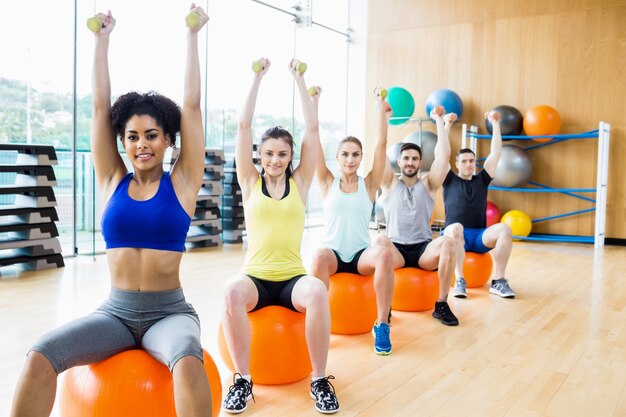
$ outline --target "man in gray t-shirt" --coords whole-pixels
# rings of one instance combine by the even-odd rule
[[[389,247],[392,253],[395,268],[414,267],[426,270],[438,270],[439,282],[439,296],[432,316],[446,325],[455,326],[459,324],[458,320],[449,307],[447,299],[454,273],[456,257],[456,239],[462,239],[462,227],[458,225],[451,225],[447,228],[445,237],[440,237],[433,240],[430,224],[436,193],[441,186],[450,167],[451,150],[449,140],[449,132],[457,117],[454,113],[444,115],[445,109],[438,105],[431,113],[431,118],[436,121],[438,139],[435,149],[435,157],[429,173],[422,176],[418,175],[421,164],[421,150],[418,145],[410,143],[402,144],[397,162],[402,174],[399,178],[393,173],[389,162],[383,179],[381,201],[384,207],[387,236],[378,235],[374,243]]]

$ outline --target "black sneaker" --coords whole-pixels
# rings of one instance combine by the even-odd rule
[[[316,410],[325,414],[330,414],[338,412],[340,408],[338,403],[333,385],[329,381],[329,379],[335,379],[335,377],[331,375],[327,377],[321,378],[312,382],[310,396],[316,401],[315,406]]]
[[[455,326],[459,324],[457,317],[453,314],[449,307],[448,303],[445,301],[437,301],[435,304],[435,308],[432,316],[437,319],[438,319],[445,325],[451,326]]]
[[[254,397],[252,393],[252,389],[253,383],[246,380],[238,373],[233,374],[233,385],[230,386],[229,391],[224,400],[222,409],[229,413],[237,414],[245,411],[247,407],[247,403],[250,399],[254,400]]]

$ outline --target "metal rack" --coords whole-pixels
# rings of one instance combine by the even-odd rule
[[[533,136],[511,135],[502,135],[503,139],[525,140],[529,141],[538,138],[552,138],[552,141],[533,145],[522,148],[528,151],[570,140],[598,139],[598,163],[596,183],[596,188],[557,188],[531,181],[528,183],[534,187],[507,187],[489,186],[490,190],[539,193],[559,193],[570,197],[584,200],[593,204],[591,208],[558,214],[540,218],[532,219],[533,223],[546,221],[583,214],[590,212],[595,212],[595,225],[594,236],[576,236],[552,234],[539,235],[531,233],[528,237],[514,236],[515,239],[534,241],[548,241],[594,243],[595,248],[604,246],[605,234],[607,191],[610,133],[611,127],[609,123],[601,121],[597,130],[574,134],[545,135]],[[491,140],[491,135],[478,135],[477,126],[473,125],[468,128],[468,124],[462,124],[462,148],[469,148],[477,153],[477,139]],[[580,194],[582,193],[596,193],[595,199]]]
[[[60,243],[58,239],[59,234],[55,223],[59,218],[55,208],[57,203],[53,188],[57,183],[52,165],[59,164],[53,146],[22,144],[0,144],[0,152],[4,154],[2,159],[4,163],[0,164],[0,174],[11,178],[15,175],[13,184],[0,184],[0,243],[0,267],[18,264],[21,268],[37,270],[64,266]],[[10,154],[18,153],[14,159]]]

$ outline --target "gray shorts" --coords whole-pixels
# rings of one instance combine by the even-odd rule
[[[140,348],[145,350],[158,361],[166,365],[172,371],[174,366],[179,359],[186,356],[195,356],[202,362],[202,350],[200,340],[200,323],[194,308],[186,301],[181,288],[166,291],[152,292],[127,291],[112,288],[109,297],[95,312],[54,329],[40,338],[30,349],[45,355],[58,374],[72,367],[101,361],[125,350]]]

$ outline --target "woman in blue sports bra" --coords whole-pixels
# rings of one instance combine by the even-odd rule
[[[381,355],[391,355],[390,329],[389,322],[394,283],[393,260],[389,248],[370,244],[369,225],[373,206],[385,172],[388,122],[391,112],[390,106],[380,94],[382,90],[376,89],[378,128],[372,170],[363,178],[357,173],[363,158],[362,143],[356,138],[350,135],[339,142],[336,156],[341,174],[336,177],[328,168],[320,145],[316,173],[324,201],[324,216],[325,230],[321,248],[316,251],[312,263],[312,274],[322,280],[328,287],[330,275],[341,272],[365,275],[374,274],[374,288],[376,295],[378,316],[377,322],[373,323],[374,349],[375,353]]]
[[[186,237],[195,208],[196,198],[201,185],[204,166],[204,139],[200,107],[201,85],[198,52],[198,32],[209,20],[204,11],[192,4],[191,9],[199,16],[199,24],[187,31],[187,57],[182,111],[173,101],[154,92],[143,94],[133,92],[123,95],[111,106],[111,92],[108,62],[109,39],[116,23],[110,11],[96,16],[102,23],[102,28],[95,32],[95,50],[92,76],[93,102],[92,150],[96,176],[105,204],[102,220],[102,231],[106,243],[108,264],[111,272],[111,289],[109,297],[95,312],[66,324],[44,335],[30,349],[14,398],[12,415],[49,415],[54,403],[58,374],[73,366],[98,362],[125,350],[142,348],[168,367],[173,374],[175,407],[178,416],[211,416],[211,392],[202,363],[202,349],[200,343],[200,324],[194,308],[186,302],[180,283],[179,268]],[[179,158],[170,173],[164,172],[163,165],[166,148],[174,146],[178,132],[183,144]],[[119,138],[134,171],[129,173],[117,148]],[[134,65],[161,65],[161,60],[138,56]]]

